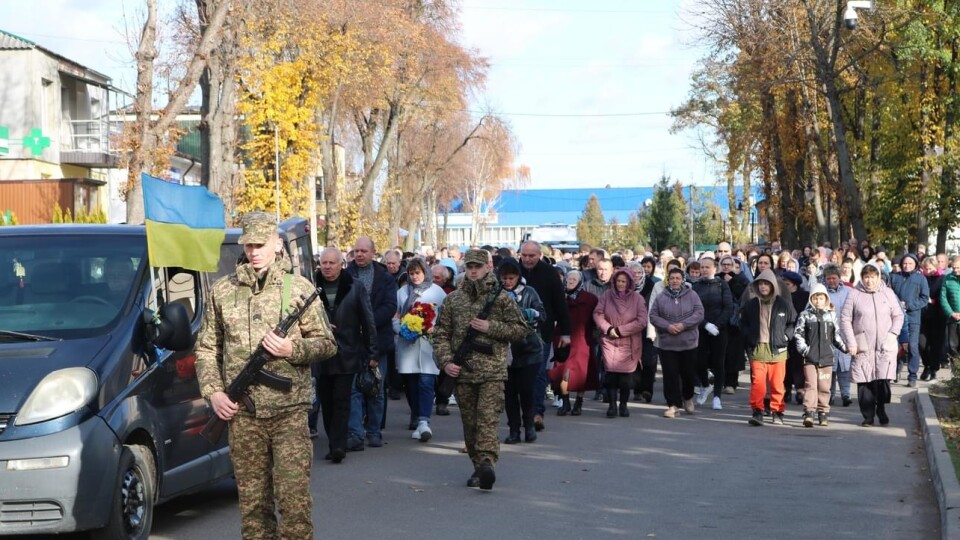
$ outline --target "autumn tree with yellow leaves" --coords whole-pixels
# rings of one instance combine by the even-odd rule
[[[728,184],[730,216],[737,216],[733,187],[760,184],[773,236],[792,246],[829,240],[836,245],[849,236],[910,250],[936,233],[936,251],[945,251],[948,233],[960,223],[960,192],[957,123],[960,111],[957,76],[960,71],[960,1],[934,2],[923,0],[877,2],[874,11],[861,11],[857,30],[851,31],[843,26],[844,3],[831,0],[789,0],[773,3],[762,0],[704,0],[695,6],[698,33],[710,51],[692,80],[689,99],[675,110],[676,128],[699,132],[706,153],[715,159]],[[748,213],[743,211],[735,225],[741,228]]]

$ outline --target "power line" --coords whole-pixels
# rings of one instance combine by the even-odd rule
[[[93,42],[99,43],[120,44],[126,45],[128,43],[117,40],[108,40],[88,38],[83,38],[62,36],[36,33],[30,32],[17,32],[18,35],[38,37],[53,39],[74,41]]]
[[[580,114],[544,113],[510,112],[505,112],[493,111],[488,113],[497,116],[529,117],[564,118],[616,118],[667,115],[671,111],[632,112],[620,113],[602,113],[592,114],[588,113]],[[464,112],[475,114],[489,114],[485,111],[465,110]]]
[[[462,5],[462,9],[489,11],[533,12],[554,12],[580,14],[660,14],[673,13],[673,11],[657,10],[625,10],[603,9],[575,9],[553,8],[533,8],[511,7],[469,5]]]

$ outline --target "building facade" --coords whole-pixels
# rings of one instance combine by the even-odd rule
[[[110,120],[110,111],[119,94],[108,77],[27,40],[0,30],[0,213],[9,210],[17,214],[19,223],[45,223],[51,220],[55,202],[74,214],[105,209],[107,193],[101,188],[107,183],[108,171],[117,166],[117,155],[111,145],[118,134]]]

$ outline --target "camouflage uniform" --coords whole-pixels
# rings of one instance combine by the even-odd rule
[[[243,538],[271,539],[275,538],[294,539],[313,538],[310,474],[313,458],[306,417],[311,405],[312,394],[310,364],[336,354],[336,343],[320,305],[317,301],[288,333],[293,345],[292,356],[269,363],[266,369],[292,380],[292,391],[286,393],[258,385],[251,387],[250,395],[255,406],[255,414],[243,409],[230,421],[229,442],[238,487]],[[283,277],[291,269],[288,261],[279,259],[267,269],[261,280],[249,262],[238,266],[235,274],[221,279],[212,288],[197,343],[197,374],[203,396],[209,400],[214,392],[222,391],[239,372],[264,335],[275,327],[285,315],[281,313]],[[266,238],[277,232],[274,222],[268,215],[258,213],[245,220],[241,243],[266,243]],[[310,294],[315,288],[303,277],[293,276],[291,281],[290,304],[294,308],[302,296]],[[274,505],[282,518],[278,525]]]
[[[517,305],[506,292],[500,291],[487,318],[490,324],[488,332],[478,334],[473,342],[481,347],[492,346],[493,355],[471,350],[467,355],[472,369],[463,369],[457,379],[456,396],[461,415],[466,446],[476,472],[482,466],[494,467],[498,459],[499,451],[498,425],[504,402],[504,382],[507,378],[507,348],[511,342],[524,338],[530,331]],[[451,361],[469,329],[469,322],[478,315],[488,300],[489,293],[499,284],[491,272],[476,282],[466,278],[457,290],[446,297],[439,312],[434,338],[434,359],[441,371]],[[464,263],[487,263],[487,254],[480,250],[469,250]]]

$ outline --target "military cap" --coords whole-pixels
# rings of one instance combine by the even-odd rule
[[[265,244],[277,231],[276,219],[273,215],[263,212],[252,212],[245,215],[242,220],[242,233],[238,241],[239,244]]]
[[[467,251],[464,257],[464,265],[474,263],[474,264],[487,265],[489,257],[489,252],[481,249],[471,249]]]

